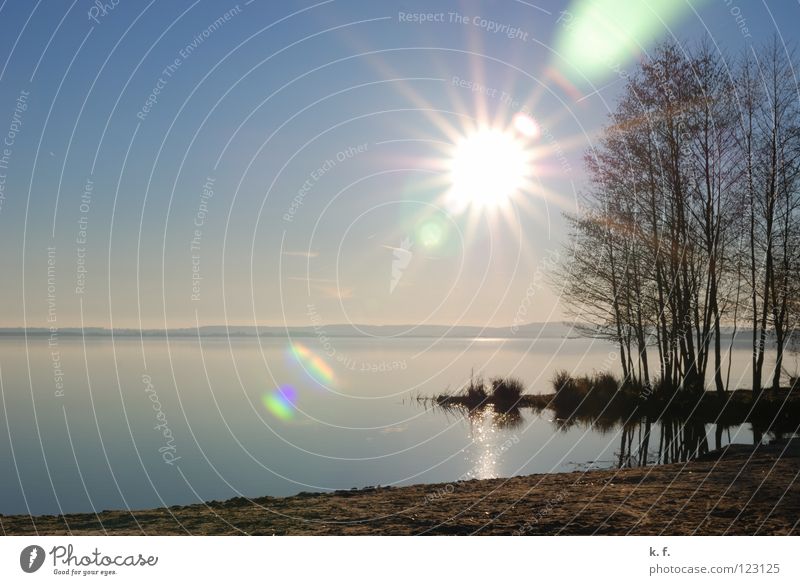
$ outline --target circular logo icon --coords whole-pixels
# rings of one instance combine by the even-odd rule
[[[20,555],[20,565],[22,570],[27,573],[34,573],[42,566],[45,560],[45,552],[43,548],[37,545],[30,545],[23,549]]]

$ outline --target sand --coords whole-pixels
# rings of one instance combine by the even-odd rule
[[[235,498],[227,501],[130,512],[117,511],[59,516],[0,516],[3,532],[8,535],[38,534],[47,535],[225,535],[229,534],[276,535],[594,535],[689,535],[773,535],[800,534],[800,445],[796,442],[760,447],[737,445],[688,463],[639,468],[536,475],[390,488],[382,487],[327,493],[302,493],[292,497]]]

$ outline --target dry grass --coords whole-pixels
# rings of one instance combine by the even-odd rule
[[[180,534],[339,535],[362,534],[387,535],[438,534],[640,535],[727,534],[739,535],[798,534],[800,513],[800,482],[794,481],[800,459],[782,446],[759,448],[754,454],[752,446],[739,446],[694,462],[643,468],[535,475],[505,479],[459,481],[447,484],[376,488],[328,493],[305,493],[287,498],[244,498],[132,512],[112,511],[62,516],[0,516],[5,535],[111,534],[122,535],[157,535]]]

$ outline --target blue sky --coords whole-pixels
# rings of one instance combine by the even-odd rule
[[[561,213],[575,207],[575,194],[584,186],[580,160],[600,131],[622,83],[618,70],[573,62],[609,38],[569,38],[567,24],[585,2],[518,1],[450,2],[269,2],[184,1],[103,3],[5,0],[0,6],[0,134],[14,134],[0,170],[0,258],[4,279],[0,326],[180,327],[201,324],[309,324],[312,313],[325,322],[506,325],[520,319],[534,321],[561,319],[557,296],[542,277],[565,235]],[[796,40],[800,9],[797,2],[673,2],[677,10],[653,0],[638,12],[618,0],[597,0],[613,21],[636,27],[640,56],[660,40],[672,38],[685,45],[708,38],[731,57],[778,36],[790,44]],[[535,160],[534,188],[515,196],[504,210],[470,209],[457,214],[441,204],[449,145],[480,122],[506,127],[520,108],[533,115],[543,132],[528,143]],[[618,67],[633,68],[637,57],[627,50]],[[428,22],[405,22],[420,14],[434,14]]]

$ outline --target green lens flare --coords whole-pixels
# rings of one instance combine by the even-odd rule
[[[577,84],[595,83],[614,75],[623,75],[623,67],[657,39],[664,37],[672,25],[691,10],[688,2],[668,0],[574,0],[569,9],[561,12],[557,20],[558,29],[556,47],[562,61],[559,68],[564,75]]]
[[[295,405],[297,397],[296,391],[290,386],[284,386],[262,396],[262,401],[266,409],[277,418],[284,420],[291,420],[295,414]]]
[[[434,220],[430,220],[425,222],[418,228],[417,239],[427,249],[436,248],[441,244],[444,237],[444,228],[440,223]]]

